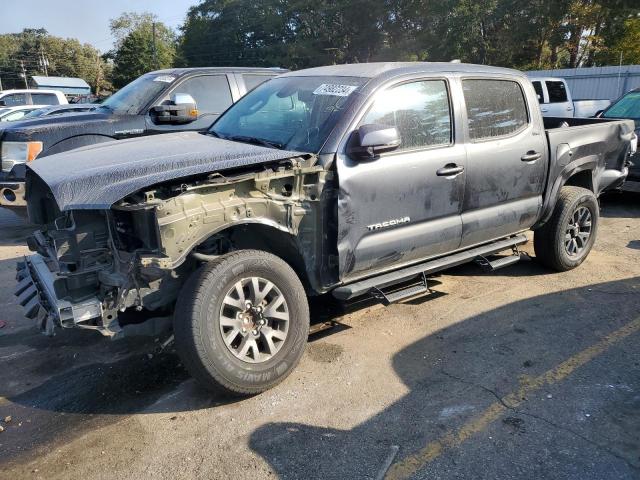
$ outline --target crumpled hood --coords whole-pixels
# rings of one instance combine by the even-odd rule
[[[30,163],[27,169],[27,193],[30,188],[30,177],[35,174],[49,186],[60,210],[85,209],[108,209],[116,202],[133,193],[152,185],[195,175],[210,173],[246,166],[273,162],[307,154],[229,141],[193,132],[179,132],[104,143],[49,156]]]

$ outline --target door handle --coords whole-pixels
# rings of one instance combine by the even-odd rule
[[[567,109],[567,111],[569,111],[573,110],[573,107],[569,106],[565,109]]]
[[[541,112],[545,113],[548,112],[548,109],[541,109]]]
[[[524,162],[534,162],[541,158],[542,154],[538,152],[532,151],[528,151],[528,152],[520,158]]]
[[[464,170],[464,166],[459,166],[455,164],[448,164],[443,167],[437,170],[436,173],[437,176],[447,176],[445,177],[455,176],[461,174]]]

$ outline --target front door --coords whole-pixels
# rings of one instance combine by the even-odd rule
[[[467,171],[462,215],[463,231],[461,247],[467,247],[499,238],[530,228],[535,222],[542,204],[542,195],[546,173],[547,157],[543,126],[538,124],[538,116],[532,117],[528,111],[522,84],[512,80],[484,79],[463,79],[462,83],[466,110],[467,136]],[[535,103],[533,90],[529,96]]]
[[[338,159],[338,176],[340,188],[338,207],[338,246],[341,281],[350,280],[457,249],[461,239],[462,226],[460,212],[465,176],[465,149],[455,141],[449,85],[444,79],[424,79],[393,85],[378,93],[359,125],[376,124],[396,127],[401,137],[401,146],[395,151],[381,155],[373,161],[357,161],[341,154]]]

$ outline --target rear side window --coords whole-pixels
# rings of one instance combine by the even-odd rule
[[[447,87],[443,80],[430,80],[407,83],[382,92],[376,99],[371,109],[366,115],[361,124],[376,124],[396,127],[400,135],[401,143],[399,150],[406,150],[434,146],[451,144],[452,135],[452,127]]]
[[[247,92],[268,80],[273,77],[267,75],[247,74],[243,74],[242,76]]]
[[[521,87],[517,82],[506,80],[480,79],[462,80],[467,112],[467,117],[470,139],[477,140],[498,137],[514,133],[525,127],[528,122],[527,110],[524,96]]]
[[[543,91],[542,87],[541,82],[537,81],[533,81],[532,83],[540,103],[543,103],[544,99]]]
[[[15,94],[4,95],[0,100],[4,102],[4,105],[8,107],[15,106],[21,106],[27,104],[26,95],[23,93],[13,93]]]
[[[549,99],[549,103],[557,103],[566,102],[568,99],[566,89],[564,82],[558,81],[546,81],[545,83],[547,88]]]
[[[173,91],[176,93],[185,93],[189,94],[195,99],[198,109],[201,114],[219,114],[226,110],[233,102],[228,81],[226,75],[205,75],[189,78],[182,83]]]
[[[35,105],[59,105],[59,100],[55,94],[45,93],[31,93],[32,103]]]

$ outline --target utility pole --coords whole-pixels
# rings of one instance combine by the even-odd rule
[[[157,69],[159,68],[158,63],[157,53],[156,42],[156,21],[152,22],[152,50],[153,54],[154,68]]]
[[[20,60],[21,68],[22,72],[22,76],[24,80],[26,90],[27,88],[28,90],[28,84],[26,72],[24,65],[24,61],[22,60]]]
[[[49,63],[42,50],[40,52],[40,64],[43,68],[46,76],[48,77],[48,69]]]

